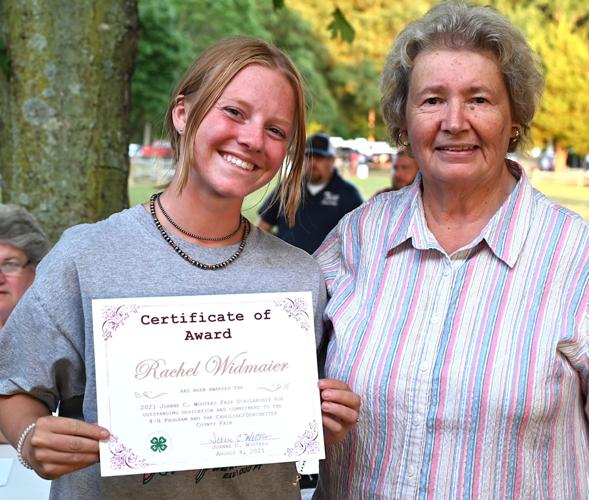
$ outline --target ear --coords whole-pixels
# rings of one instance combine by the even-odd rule
[[[184,132],[188,116],[189,109],[183,95],[178,95],[175,100],[175,104],[172,113],[172,118],[174,126],[181,136]]]
[[[513,125],[512,123],[510,138],[512,139],[516,139],[520,136],[521,132],[520,133],[521,127],[519,124],[514,123]]]

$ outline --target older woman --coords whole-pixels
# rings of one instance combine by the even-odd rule
[[[35,218],[24,208],[13,205],[0,205],[0,328],[2,328],[17,302],[32,283],[37,265],[47,252],[50,247],[46,236]]]
[[[543,82],[536,61],[522,34],[494,9],[445,2],[408,27],[397,38],[388,57],[382,81],[384,115],[391,133],[416,158],[421,174],[411,188],[381,195],[345,217],[317,252],[331,295],[325,314],[334,326],[327,351],[326,374],[344,380],[364,399],[359,424],[345,441],[330,450],[315,498],[585,498],[589,489],[588,402],[589,378],[589,225],[576,215],[552,202],[533,189],[521,166],[505,157],[526,138]]]
[[[0,205],[0,329],[2,329],[11,312],[22,296],[32,283],[35,276],[36,266],[48,251],[49,244],[46,236],[35,218],[24,208],[13,205]],[[0,431],[0,443],[7,443],[6,439]]]

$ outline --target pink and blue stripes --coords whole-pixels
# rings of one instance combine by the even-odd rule
[[[587,498],[589,494],[589,432],[587,395],[589,391],[589,224],[533,190],[521,168],[511,163],[510,167],[520,179],[514,191],[474,242],[448,257],[427,228],[421,203],[419,182],[400,192],[382,194],[343,218],[315,255],[322,266],[331,298],[324,314],[334,328],[328,349],[326,375],[345,380],[363,397],[360,422],[347,441],[328,452],[316,498],[345,499],[433,498]]]

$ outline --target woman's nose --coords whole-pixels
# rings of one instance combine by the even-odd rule
[[[259,151],[262,149],[264,142],[264,128],[254,123],[248,123],[241,126],[238,142],[242,145],[251,150],[255,151]]]
[[[444,130],[452,134],[456,134],[465,130],[468,126],[468,122],[465,111],[465,103],[455,100],[451,100],[447,102],[445,109],[442,126]]]

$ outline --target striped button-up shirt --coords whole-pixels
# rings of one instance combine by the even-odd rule
[[[346,216],[328,237],[316,255],[322,266],[331,298],[325,312],[334,329],[328,346],[325,375],[346,381],[363,399],[359,424],[345,441],[328,452],[315,498],[346,499],[413,498],[467,498],[576,499],[589,497],[589,402],[589,224],[534,190],[520,167],[509,164],[519,183],[475,240],[449,256],[426,227],[419,180],[400,192],[382,194]]]

